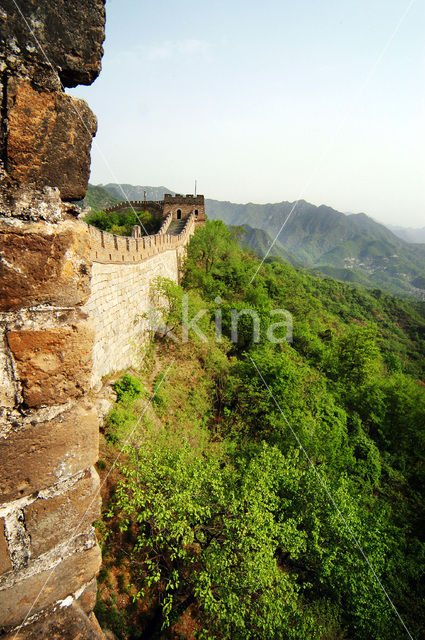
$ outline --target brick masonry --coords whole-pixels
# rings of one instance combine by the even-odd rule
[[[7,636],[24,621],[30,638],[35,628],[45,628],[49,620],[61,622],[64,616],[58,613],[63,606],[70,607],[66,617],[74,616],[76,629],[88,626],[96,639],[99,632],[89,614],[77,606],[80,591],[93,581],[99,567],[100,557],[91,524],[100,514],[99,481],[94,467],[98,454],[99,419],[90,398],[105,374],[139,365],[144,343],[149,335],[146,315],[150,310],[153,286],[159,276],[178,282],[185,249],[198,223],[193,213],[186,218],[182,231],[177,236],[166,233],[171,218],[167,216],[159,234],[142,238],[126,238],[104,233],[64,213],[58,197],[58,222],[28,221],[12,217],[0,218],[0,238],[4,237],[2,259],[3,276],[8,288],[3,293],[0,315],[1,375],[3,386],[0,415],[0,626]],[[35,595],[41,588],[40,596],[34,603]]]
[[[92,82],[100,70],[104,32],[104,0],[91,0],[20,2],[25,21],[10,0],[3,0],[0,12],[0,96],[1,100],[0,157],[0,412],[0,639],[102,640],[103,635],[93,615],[96,593],[96,578],[101,559],[92,524],[100,514],[99,479],[93,466],[98,458],[99,419],[92,397],[103,376],[137,364],[148,330],[144,315],[149,309],[152,286],[159,275],[177,282],[186,245],[204,217],[203,196],[177,196],[152,206],[164,218],[160,233],[149,237],[122,238],[97,230],[78,219],[79,209],[65,200],[84,197],[87,186],[91,144],[97,121],[85,103],[65,94],[62,87]],[[33,44],[26,22],[31,25],[51,64]],[[185,224],[167,232],[172,220],[181,216]],[[83,127],[78,112],[86,123]]]
[[[178,194],[174,195],[168,194],[164,194],[164,199],[161,201],[127,201],[119,203],[110,207],[105,210],[107,212],[116,212],[131,209],[136,212],[147,210],[164,218],[170,215],[172,219],[186,219],[193,213],[198,224],[205,224],[205,203],[203,195],[195,195],[190,194],[184,195]]]
[[[92,613],[95,602],[95,581],[101,559],[92,523],[100,514],[99,479],[93,466],[98,458],[99,419],[89,395],[95,334],[93,321],[83,309],[91,293],[91,237],[87,227],[77,221],[78,209],[66,200],[84,198],[90,167],[90,150],[97,120],[86,103],[65,93],[63,87],[92,82],[100,72],[105,19],[104,0],[42,0],[18,3],[2,0],[0,11],[0,88],[1,108],[0,143],[0,353],[0,637],[25,639],[38,638],[100,640],[103,636]]]
[[[97,387],[102,377],[114,371],[140,365],[143,345],[149,335],[147,314],[151,308],[152,290],[158,277],[168,278],[177,283],[186,245],[194,231],[196,225],[193,217],[189,217],[182,233],[178,237],[165,234],[138,239],[130,238],[115,238],[118,248],[114,249],[114,237],[109,234],[101,233],[89,227],[92,241],[91,248],[93,259],[91,274],[91,292],[88,300],[83,308],[93,323],[95,335],[94,340],[91,385]]]

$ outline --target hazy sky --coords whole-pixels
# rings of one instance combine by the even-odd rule
[[[316,204],[326,203],[342,211],[363,211],[383,221],[404,226],[425,226],[425,0],[320,0],[225,0],[108,0],[107,5],[107,26],[102,75],[92,86],[73,89],[71,93],[85,98],[99,118],[99,128],[92,156],[92,183],[124,182],[165,187],[190,194],[196,177],[199,191],[208,197],[237,202],[274,202],[302,198]]]

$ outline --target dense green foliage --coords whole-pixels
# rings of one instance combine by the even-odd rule
[[[424,495],[425,481],[425,319],[424,306],[315,276],[276,260],[260,267],[257,258],[241,249],[224,223],[213,221],[197,231],[189,246],[183,288],[166,281],[159,283],[168,324],[179,339],[182,301],[189,295],[190,318],[205,308],[198,325],[208,341],[191,332],[189,342],[160,340],[155,345],[155,358],[164,364],[153,382],[152,414],[143,416],[141,431],[126,447],[126,459],[108,517],[121,532],[106,538],[105,547],[114,545],[115,536],[126,535],[133,601],[144,605],[137,617],[129,606],[124,632],[121,617],[113,628],[119,637],[167,637],[274,640],[397,640],[408,636],[378,582],[386,589],[413,637],[420,638],[425,626],[423,571],[425,567]],[[125,377],[115,385],[120,399],[106,423],[111,442],[123,441],[140,413],[139,386]],[[271,343],[266,336],[276,319],[270,311],[280,308],[288,309],[294,316],[293,342]],[[250,316],[241,316],[237,342],[231,343],[231,309],[254,308],[260,319],[260,341],[254,342]],[[215,339],[217,317],[221,318],[224,336],[219,343]],[[104,601],[97,607],[101,620],[106,618]],[[113,618],[117,613],[112,602],[109,611]]]
[[[133,226],[138,225],[142,227],[141,231],[143,235],[148,235],[156,233],[159,229],[161,222],[159,218],[149,211],[139,212],[136,213],[130,209],[126,209],[118,212],[110,212],[106,213],[102,211],[88,214],[85,218],[85,222],[102,230],[116,235],[131,236]]]
[[[110,193],[101,186],[89,184],[87,190],[85,198],[77,203],[81,208],[90,207],[92,213],[96,213],[114,205],[117,204],[125,198],[121,197],[116,197]]]
[[[140,380],[128,374],[124,374],[122,377],[113,384],[113,388],[117,395],[117,402],[121,403],[131,401],[136,398],[140,396],[142,389],[142,385]]]

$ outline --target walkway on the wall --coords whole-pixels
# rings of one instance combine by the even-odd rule
[[[163,210],[163,204],[159,201],[131,201],[130,200],[126,201],[120,202],[112,206],[105,209],[104,212],[107,213],[124,211],[128,209],[138,212],[148,210],[156,212],[162,214]]]
[[[97,228],[82,221],[81,224],[86,225],[89,234],[91,258],[93,262],[123,264],[135,264],[160,253],[186,245],[193,234],[196,226],[196,217],[193,212],[188,218],[181,220],[172,220],[172,214],[168,215],[164,220],[161,228],[157,234],[135,238],[115,235]]]
[[[187,221],[185,220],[173,220],[168,228],[167,233],[171,235],[179,235],[183,230],[185,226]]]

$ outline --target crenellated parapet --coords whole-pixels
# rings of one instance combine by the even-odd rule
[[[166,233],[173,218],[168,216],[160,230],[157,234],[137,238],[131,237],[118,236],[98,229],[84,222],[80,223],[86,227],[89,237],[90,254],[92,262],[123,264],[132,264],[140,262],[166,251],[174,250],[187,244],[196,227],[196,218],[192,213],[185,222],[185,226],[177,236]]]
[[[180,219],[186,219],[192,214],[194,215],[197,227],[205,224],[205,203],[203,195],[194,196],[190,194],[184,196],[179,194],[174,195],[168,194],[164,194],[164,199],[160,201],[124,201],[105,209],[105,213],[109,213],[130,210],[136,212],[149,211],[164,219],[171,215],[171,220]]]
[[[161,201],[129,201],[124,201],[112,206],[105,209],[105,213],[117,212],[124,210],[129,209],[133,210],[137,212],[145,211],[145,210],[154,212],[162,215],[163,208]]]

